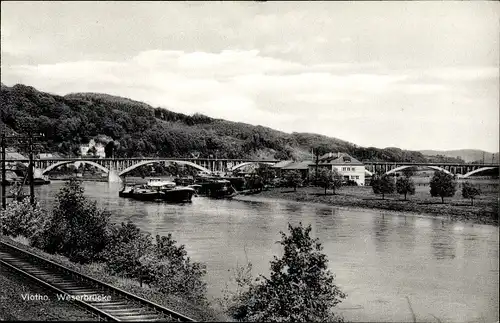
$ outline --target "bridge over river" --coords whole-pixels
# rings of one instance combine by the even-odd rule
[[[120,181],[127,173],[140,166],[157,163],[176,163],[197,169],[202,172],[209,174],[216,172],[228,172],[250,164],[263,164],[274,165],[280,160],[225,159],[183,158],[155,157],[125,158],[84,158],[60,158],[34,159],[35,176],[45,175],[60,166],[79,162],[89,164],[94,166],[108,174],[109,181],[113,182]],[[376,173],[390,174],[404,169],[410,167],[424,167],[436,170],[442,170],[450,174],[457,175],[457,177],[467,177],[475,174],[479,174],[485,171],[499,168],[499,164],[469,164],[447,163],[422,163],[400,162],[369,162],[364,162],[366,173],[369,175]],[[27,165],[30,161],[27,159],[19,159],[14,162],[20,162]],[[314,168],[314,161],[309,165]],[[9,164],[15,160],[7,160]]]

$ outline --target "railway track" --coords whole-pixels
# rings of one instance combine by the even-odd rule
[[[91,313],[97,320],[118,321],[182,321],[195,322],[191,318],[122,290],[75,271],[5,242],[0,240],[0,263],[13,270],[33,279],[60,297],[71,301]]]

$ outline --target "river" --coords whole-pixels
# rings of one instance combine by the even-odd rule
[[[210,298],[219,296],[237,264],[253,263],[253,275],[269,273],[269,260],[282,252],[277,242],[280,238],[279,231],[287,231],[287,223],[311,224],[314,237],[318,237],[323,245],[332,271],[336,276],[336,282],[348,296],[338,307],[338,311],[349,321],[413,321],[408,299],[418,321],[441,321],[464,322],[468,321],[497,322],[499,315],[499,229],[495,226],[452,223],[441,219],[398,215],[389,212],[350,210],[288,202],[254,202],[231,200],[213,200],[196,196],[191,204],[179,205],[137,201],[117,197],[120,184],[99,182],[83,182],[86,196],[98,201],[99,205],[111,211],[113,221],[120,222],[130,220],[153,235],[172,233],[175,240],[184,245],[193,260],[206,263],[208,291]],[[54,181],[49,185],[36,187],[37,196],[48,209],[63,182]]]

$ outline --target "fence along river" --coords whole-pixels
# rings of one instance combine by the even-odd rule
[[[311,224],[314,236],[319,238],[329,259],[330,267],[336,276],[336,283],[349,295],[336,309],[349,321],[413,321],[408,299],[418,321],[451,321],[455,322],[476,321],[497,322],[499,314],[498,298],[499,272],[499,236],[498,227],[448,222],[438,218],[397,215],[392,213],[367,210],[350,210],[287,202],[252,202],[232,200],[217,200],[195,197],[192,203],[183,205],[136,201],[117,197],[121,184],[101,182],[83,182],[86,195],[112,212],[112,220],[117,223],[130,220],[153,235],[171,233],[178,242],[184,244],[191,258],[207,264],[208,297],[218,297],[232,275],[232,271],[237,264],[244,265],[247,260],[253,263],[253,275],[269,274],[269,260],[281,254],[280,246],[274,242],[280,239],[279,231],[287,231],[287,222]],[[35,187],[42,204],[50,208],[63,182],[54,180],[50,185]]]

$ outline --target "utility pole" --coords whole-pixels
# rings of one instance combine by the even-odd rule
[[[2,169],[2,208],[5,209],[6,207],[6,195],[5,191],[6,181],[6,140],[9,139],[20,140],[22,143],[24,140],[28,140],[29,150],[29,160],[28,173],[30,184],[30,201],[33,206],[34,202],[34,172],[33,149],[33,139],[43,138],[43,134],[37,135],[19,136],[6,136],[5,133],[2,133]]]
[[[35,205],[34,196],[35,196],[34,191],[34,172],[33,151],[33,138],[31,135],[28,140],[29,148],[29,168],[28,173],[30,185],[30,201],[31,205]]]
[[[5,190],[6,184],[6,167],[5,163],[6,159],[6,145],[5,140],[6,138],[5,133],[2,133],[1,138],[2,158],[2,181],[1,186],[2,186],[1,190],[2,198],[2,209],[6,209],[6,188]]]

